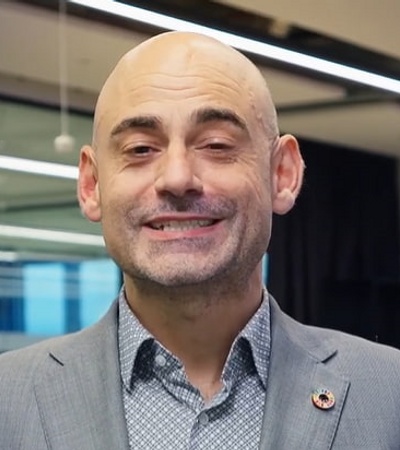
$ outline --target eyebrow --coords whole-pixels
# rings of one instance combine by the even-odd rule
[[[208,107],[195,111],[192,115],[192,120],[197,124],[204,124],[209,122],[220,121],[229,122],[235,126],[247,132],[247,127],[243,119],[238,116],[235,112],[229,109]],[[162,121],[160,117],[151,115],[143,115],[141,116],[137,116],[125,119],[114,127],[111,132],[111,137],[114,137],[128,130],[142,128],[140,129],[156,130],[162,128]]]
[[[222,121],[229,122],[235,126],[247,132],[247,127],[245,121],[240,117],[233,111],[229,109],[219,108],[204,108],[197,111],[193,114],[193,118],[196,124],[204,124],[209,122],[218,121]]]
[[[128,130],[134,129],[143,128],[151,130],[156,130],[161,128],[161,119],[156,116],[146,115],[143,116],[137,116],[125,119],[114,127],[111,132],[111,137],[114,137]]]

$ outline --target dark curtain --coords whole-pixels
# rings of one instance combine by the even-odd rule
[[[400,319],[400,305],[399,208],[397,178],[397,163],[395,159],[311,142],[303,141],[301,147],[306,166],[305,184],[294,210],[285,216],[275,216],[269,253],[270,258],[268,287],[283,309],[295,318],[305,323],[336,328],[400,347],[400,332],[394,320]]]

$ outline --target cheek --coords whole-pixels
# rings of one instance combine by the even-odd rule
[[[109,170],[99,174],[99,182],[100,200],[103,208],[108,207],[112,209],[115,207],[123,207],[123,205],[129,206],[145,196],[149,190],[153,187],[154,181],[154,175],[148,171],[140,171],[127,169],[122,171]]]
[[[209,184],[210,193],[220,194],[233,199],[237,204],[240,212],[245,211],[246,214],[250,215],[254,218],[259,215],[265,215],[271,208],[271,201],[268,177],[264,177],[259,171],[242,171],[232,172],[224,174],[220,172],[217,177],[215,177],[213,182]],[[218,180],[218,184],[215,184],[215,178]]]
[[[254,211],[254,215],[265,215],[271,208],[271,202],[270,191],[268,187],[268,181],[262,177],[253,175],[251,178],[246,179],[245,186],[246,184],[246,193],[247,193],[245,201],[247,201],[247,207],[249,211]]]
[[[270,193],[270,181],[268,164],[267,164],[259,158],[256,157],[252,158],[248,158],[245,163],[242,163],[237,173],[230,177],[231,182],[233,182],[237,185],[238,195],[242,196],[244,201],[249,202],[247,207],[251,208],[252,205],[256,205],[257,208],[262,208],[269,207],[271,202]]]

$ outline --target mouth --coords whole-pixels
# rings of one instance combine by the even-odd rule
[[[171,220],[148,222],[147,226],[154,230],[170,232],[180,232],[189,231],[201,228],[205,228],[215,224],[219,221],[215,219],[202,219],[200,220]]]

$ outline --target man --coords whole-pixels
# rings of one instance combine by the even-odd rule
[[[254,65],[241,54],[210,38],[190,33],[167,33],[144,42],[122,58],[106,82],[96,106],[92,146],[84,146],[81,152],[78,190],[81,209],[91,221],[101,221],[108,251],[124,273],[124,289],[104,319],[87,330],[4,355],[0,360],[0,447],[6,449],[105,449],[336,449],[400,449],[400,352],[336,332],[303,326],[284,315],[262,286],[261,260],[269,242],[272,212],[283,214],[291,209],[302,184],[303,164],[296,139],[288,135],[279,137],[274,107],[264,80]]]

